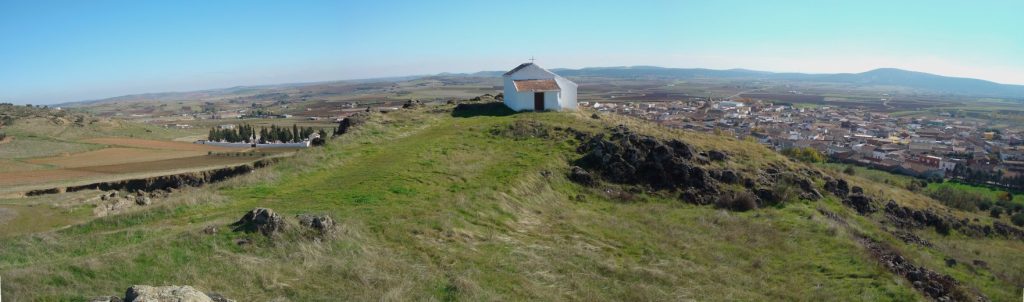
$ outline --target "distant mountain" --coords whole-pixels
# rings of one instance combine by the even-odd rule
[[[652,66],[625,66],[621,67],[591,67],[579,69],[551,69],[556,73],[569,77],[603,77],[636,79],[649,78],[689,79],[704,78],[772,80],[806,82],[837,83],[861,86],[895,86],[930,91],[936,93],[944,93],[971,96],[984,96],[1018,98],[1024,98],[1024,85],[1002,84],[978,79],[951,77],[892,68],[882,68],[860,73],[817,74],[799,73],[779,73],[742,69],[721,70],[697,68],[668,68]],[[498,71],[484,71],[470,74],[456,74],[464,76],[499,76],[504,72]]]
[[[935,93],[982,97],[995,97],[1024,99],[1024,85],[1002,84],[978,79],[951,77],[892,68],[882,68],[860,73],[815,74],[801,73],[781,73],[742,69],[721,70],[698,68],[669,68],[653,66],[620,66],[618,67],[590,67],[578,69],[551,69],[556,73],[569,77],[602,77],[640,80],[645,79],[725,79],[804,82],[808,83],[837,83],[858,86],[895,86],[927,91]],[[356,83],[387,82],[398,82],[430,77],[473,77],[486,78],[501,77],[505,71],[481,71],[472,73],[449,73],[355,80],[232,87],[197,91],[153,93],[130,95],[97,100],[58,104],[54,106],[77,106],[116,101],[169,100],[207,98],[244,93],[255,93],[274,92],[287,88],[316,85],[346,85]]]
[[[1024,97],[1024,85],[1015,85],[1003,84],[977,79],[944,76],[920,72],[910,71],[893,68],[882,68],[854,74],[848,73],[817,75],[809,76],[806,80],[864,85],[879,85],[900,86],[946,93],[979,96],[994,96],[1019,98]]]

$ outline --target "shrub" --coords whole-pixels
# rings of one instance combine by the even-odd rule
[[[1012,216],[1011,220],[1013,224],[1019,226],[1024,227],[1024,213],[1018,213],[1013,216]]]
[[[783,150],[782,154],[802,162],[821,163],[825,161],[825,156],[815,149],[810,147],[805,147],[801,148],[791,148]]]
[[[716,207],[728,209],[735,211],[749,211],[757,208],[757,198],[751,193],[747,191],[742,191],[730,194],[726,193],[721,194],[716,200],[715,203]]]
[[[909,191],[913,192],[917,192],[921,190],[921,187],[919,183],[915,181],[911,181],[906,184],[906,189]]]
[[[844,173],[848,175],[854,175],[856,171],[855,170],[852,166],[848,166],[843,170],[843,174]]]
[[[994,202],[984,195],[974,192],[959,189],[947,186],[941,186],[927,191],[927,195],[937,200],[950,207],[966,211],[989,210]],[[996,201],[996,204],[1001,203]]]
[[[990,216],[994,218],[1000,218],[1001,214],[1002,214],[1003,210],[1001,207],[995,206],[997,207],[993,207],[990,211]]]
[[[993,203],[989,201],[984,201],[977,204],[978,208],[978,209],[982,211],[987,211],[991,209],[993,205]]]
[[[997,193],[997,198],[1002,201],[1011,201],[1013,198],[1012,194],[1008,192],[1002,191],[1001,191]]]

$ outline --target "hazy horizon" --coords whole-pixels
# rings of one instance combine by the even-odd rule
[[[974,78],[1007,84],[1024,84],[1024,35],[1018,34],[1024,23],[1015,14],[1024,10],[1024,1],[993,1],[980,4],[936,1],[829,3],[790,1],[783,3],[749,3],[734,1],[709,3],[664,1],[630,4],[594,5],[588,2],[519,2],[522,7],[544,7],[544,13],[526,14],[498,3],[457,2],[417,3],[345,3],[321,2],[296,3],[200,2],[146,3],[110,1],[96,2],[42,2],[0,4],[0,36],[5,37],[0,57],[0,102],[47,104],[107,98],[131,94],[202,90],[228,87],[328,81],[431,74],[507,70],[533,56],[546,68],[571,68],[642,65],[679,68],[746,69],[782,72],[825,73],[857,73],[879,68],[897,68],[948,76]]]

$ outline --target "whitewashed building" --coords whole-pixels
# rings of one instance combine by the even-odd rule
[[[542,111],[547,110],[560,111],[577,109],[577,84],[553,73],[533,63],[524,63],[513,69],[503,75],[504,85],[504,104],[515,111]]]

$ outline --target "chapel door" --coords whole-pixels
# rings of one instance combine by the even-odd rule
[[[535,92],[534,95],[534,110],[539,112],[540,111],[544,111],[544,93],[542,92]]]

